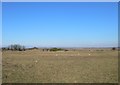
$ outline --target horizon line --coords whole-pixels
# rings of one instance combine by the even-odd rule
[[[22,45],[20,46],[25,46],[25,48],[35,48],[33,47],[42,48],[111,48],[115,47],[116,48],[120,48],[120,46],[82,46],[84,47],[80,46],[76,47],[77,46],[73,47],[75,46],[28,46]],[[11,45],[6,45],[8,46],[1,46],[0,48],[9,47]],[[17,43],[17,45],[18,45],[18,44]],[[20,44],[19,43],[19,45],[20,45]]]

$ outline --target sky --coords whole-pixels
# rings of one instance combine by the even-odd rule
[[[110,47],[117,46],[118,42],[118,3],[116,2],[3,2],[2,5],[2,42],[3,46],[6,46],[12,44],[19,44],[24,45],[28,47],[32,46],[47,47]]]
[[[2,0],[2,2],[119,2],[119,0]]]
[[[2,3],[0,1],[0,47],[2,47]]]

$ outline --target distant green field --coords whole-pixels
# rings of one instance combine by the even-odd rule
[[[107,50],[105,51],[89,51],[85,50],[81,51],[71,51],[63,52],[65,51],[53,52],[44,52],[37,50],[30,50],[28,51],[3,51],[3,56],[2,54],[3,62],[3,83],[117,83],[118,81],[118,52],[116,51]]]

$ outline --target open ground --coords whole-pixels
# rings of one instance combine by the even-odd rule
[[[54,52],[44,51],[44,52],[38,49],[36,50],[16,51],[3,51],[2,54],[2,65],[3,73],[2,78],[3,78],[2,82],[5,83],[117,83],[118,81],[118,51],[114,51],[109,49],[107,51],[106,49],[102,50],[94,50],[96,49],[91,50],[83,49],[85,50],[80,50],[72,51],[74,50],[68,51],[60,51]]]

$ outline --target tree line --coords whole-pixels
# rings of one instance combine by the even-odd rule
[[[26,48],[25,46],[17,44],[13,44],[15,45],[10,45],[7,47],[3,47],[2,50],[6,50],[19,51],[31,50],[36,49],[40,49],[36,47],[30,48]],[[53,47],[55,48],[45,48],[41,50],[43,51],[69,51],[66,49],[59,48]],[[112,48],[111,49],[111,50],[115,50],[118,49],[114,47]],[[118,50],[120,50],[119,47]],[[103,50],[102,49],[102,51],[103,51]]]
[[[7,47],[3,47],[2,50],[6,50],[19,51],[25,51],[26,50],[25,46],[24,46],[17,44],[13,44],[15,45],[11,45]]]
[[[18,51],[22,51],[29,50],[40,49],[36,47],[30,48],[26,48],[25,46],[17,44],[13,44],[15,45],[10,45],[6,47],[4,47],[2,48],[3,52],[5,50]],[[42,51],[69,51],[67,49],[57,48],[46,48],[42,49]]]

